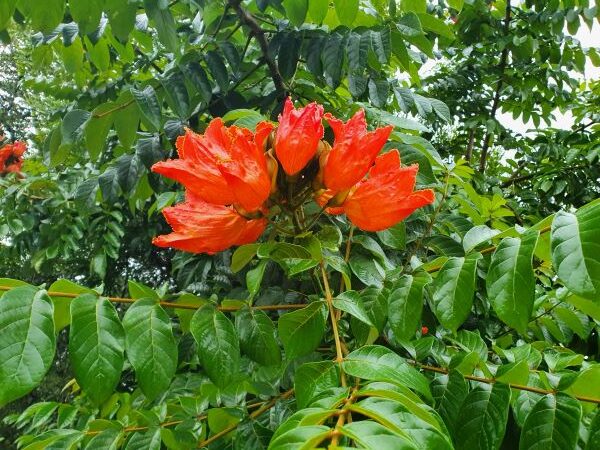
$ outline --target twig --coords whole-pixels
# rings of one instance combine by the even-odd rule
[[[266,403],[259,409],[250,414],[249,417],[250,419],[254,419],[258,417],[273,407],[280,400],[287,398],[293,394],[295,390],[291,389],[272,399]],[[240,425],[237,423],[228,427],[208,438],[202,441],[198,444],[197,448],[201,448],[205,447],[236,429]]]
[[[242,307],[247,306],[256,310],[270,311],[279,310],[291,310],[300,309],[306,307],[306,304],[280,304],[278,305],[272,305],[252,306],[248,305],[236,306],[217,306],[216,308],[221,311],[228,312],[239,311]],[[113,303],[119,303],[130,304],[136,302],[137,299],[121,297],[105,297],[93,292],[72,293],[52,291],[48,291],[47,296],[54,297],[75,298],[85,293],[94,294],[100,297],[106,298]],[[161,301],[158,303],[162,306],[177,309],[198,310],[202,305],[180,304],[172,302]],[[8,291],[17,286],[0,286],[0,291]]]
[[[346,387],[346,379],[342,364],[343,364],[344,357],[342,351],[342,346],[339,334],[336,310],[333,305],[333,301],[328,279],[324,263],[321,261],[321,271],[325,292],[325,296],[328,307],[333,331],[336,350],[336,360],[339,366],[341,383],[343,387]]]
[[[491,246],[478,251],[483,255],[491,253],[492,253],[496,250],[497,246]],[[431,273],[439,271],[441,269],[442,265],[438,265],[427,269],[426,272]],[[549,231],[551,230],[551,226],[545,226],[539,230],[540,234],[544,234]]]
[[[347,263],[349,260],[351,252],[352,241],[354,233],[355,228],[353,224],[352,226],[351,224],[346,244],[344,260]],[[345,284],[345,280],[344,277],[341,277],[340,282],[340,286],[339,291],[342,292],[342,290]],[[346,289],[349,289],[349,286],[346,285]]]
[[[241,0],[229,0],[229,4],[236,12],[241,22],[249,28],[251,33],[256,39],[261,49],[265,62],[267,65],[277,93],[280,99],[285,99],[288,90],[286,87],[277,65],[269,52],[269,45],[264,31],[253,16],[245,9],[241,5]]]
[[[490,118],[494,119],[499,106],[501,92],[504,82],[504,73],[507,65],[509,46],[505,45],[500,57],[500,60],[498,66],[499,78],[492,103],[492,107],[490,113]],[[493,137],[491,130],[485,136],[480,159],[479,170],[482,174],[485,171],[488,151]],[[504,36],[507,37],[509,33],[510,22],[511,18],[511,1],[507,0],[504,21]]]
[[[469,140],[467,148],[465,155],[465,159],[470,166],[471,162],[475,136],[475,129],[471,129],[469,133]]]
[[[543,317],[547,315],[551,312],[557,307],[564,303],[563,302],[562,300],[561,300],[543,312],[532,318],[528,321],[528,324],[534,322]],[[495,337],[494,339],[497,339],[512,332],[517,331],[513,328],[509,328],[503,332]]]
[[[514,389],[537,393],[544,395],[550,394],[554,395],[559,391],[555,390],[547,390],[530,386],[511,383],[505,383],[510,387]],[[413,360],[408,360],[408,362],[424,370],[444,374],[448,374],[449,370],[444,368],[422,364]],[[480,377],[471,375],[463,375],[464,378],[473,381],[489,384],[494,384],[498,381],[496,379]],[[584,396],[573,396],[579,401],[591,403],[600,404],[600,399]]]
[[[429,223],[427,228],[423,234],[416,243],[414,248],[411,252],[406,261],[406,264],[410,264],[412,257],[416,255],[422,245],[424,240],[429,236],[432,230],[435,223],[435,219],[441,210],[444,205],[445,200],[448,194],[449,184],[449,180],[450,172],[446,171],[444,182],[444,190],[442,196],[438,205],[431,216]]]

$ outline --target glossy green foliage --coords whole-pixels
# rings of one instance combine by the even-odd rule
[[[0,39],[12,44],[0,53],[0,123],[7,140],[29,139],[22,176],[0,177],[0,347],[0,398],[9,438],[24,449],[266,449],[335,448],[480,449],[519,448],[595,449],[600,435],[597,339],[600,314],[598,150],[600,83],[577,75],[600,63],[599,52],[569,35],[589,28],[600,12],[593,2],[504,1],[254,0],[234,1],[0,0]],[[404,165],[419,164],[416,187],[434,189],[436,201],[387,230],[369,233],[353,228],[344,215],[325,215],[312,203],[293,221],[271,224],[261,240],[214,255],[194,255],[151,246],[151,238],[168,230],[160,211],[184,199],[180,186],[151,172],[154,162],[176,157],[176,140],[189,128],[201,134],[212,117],[252,130],[262,120],[276,120],[287,95],[299,106],[315,101],[345,121],[363,107],[370,130],[390,123],[394,129],[383,151],[397,147]],[[577,123],[569,130],[545,128],[558,108],[571,111]],[[502,112],[537,128],[524,136],[513,131]],[[334,145],[333,131],[326,124],[324,139]]]

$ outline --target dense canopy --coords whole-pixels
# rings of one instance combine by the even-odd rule
[[[10,449],[306,449],[315,448],[420,449],[600,449],[600,64],[600,4],[587,0],[0,0],[0,447]]]

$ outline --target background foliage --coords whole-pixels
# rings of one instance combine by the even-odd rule
[[[600,221],[599,186],[600,82],[581,78],[587,63],[600,64],[599,49],[585,48],[571,35],[599,20],[600,7],[588,0],[510,1],[255,0],[251,1],[155,0],[3,0],[0,4],[1,37],[0,120],[3,132],[13,139],[27,137],[31,143],[21,178],[0,178],[0,286],[0,399],[6,447],[29,448],[309,448],[330,443],[368,448],[598,448],[600,438],[598,340],[600,276]],[[363,106],[371,124],[394,124],[391,144],[401,151],[403,163],[420,163],[418,184],[437,190],[436,203],[389,230],[373,234],[353,230],[344,219],[323,218],[311,235],[246,246],[211,257],[152,248],[150,238],[167,230],[159,212],[182,197],[176,186],[148,171],[152,163],[172,156],[175,139],[186,126],[201,132],[212,116],[250,128],[265,118],[276,119],[286,95],[304,103],[315,100],[344,118]],[[537,127],[526,136],[516,134],[498,119],[502,111]],[[549,127],[557,110],[572,111],[576,121],[571,131]],[[332,324],[340,331],[342,360],[337,356]],[[434,70],[418,70],[434,59]]]

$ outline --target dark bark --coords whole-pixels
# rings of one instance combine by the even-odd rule
[[[508,52],[508,46],[505,46],[501,54],[498,66],[499,79],[496,88],[492,103],[490,114],[490,119],[495,119],[496,114],[499,106],[501,92],[504,82],[504,72],[507,66]],[[493,132],[488,132],[485,136],[480,158],[479,171],[483,173],[486,167],[488,153],[493,137]],[[508,0],[506,4],[506,9],[504,21],[504,35],[508,37],[511,17],[511,5],[510,0]]]
[[[260,46],[264,61],[267,65],[277,93],[277,98],[282,101],[286,98],[288,90],[280,73],[277,65],[269,51],[269,44],[265,32],[258,23],[251,13],[242,7],[239,0],[229,0],[229,5],[234,9],[242,24],[248,27]]]

